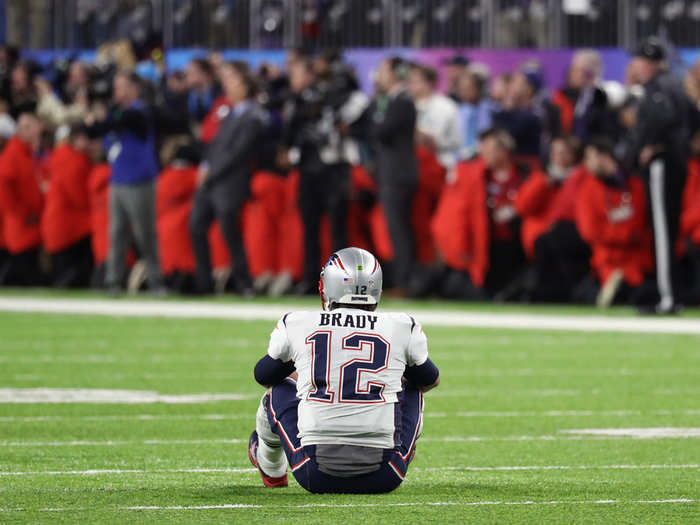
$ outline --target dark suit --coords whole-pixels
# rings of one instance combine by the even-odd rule
[[[416,114],[414,102],[404,90],[389,96],[383,111],[379,103],[373,117],[373,133],[376,155],[376,175],[379,191],[379,197],[384,209],[394,250],[393,273],[393,281],[395,286],[406,288],[409,282],[415,258],[414,240],[411,220],[413,198],[418,185],[418,171],[414,145]]]
[[[651,79],[644,87],[645,93],[638,110],[637,125],[634,131],[631,152],[636,160],[646,145],[657,148],[658,152],[646,166],[642,166],[642,173],[646,183],[654,242],[657,287],[661,301],[658,306],[661,311],[668,310],[676,303],[678,288],[678,270],[674,255],[676,240],[679,228],[683,194],[686,178],[690,139],[698,128],[698,114],[684,91],[680,82],[669,74],[660,74]]]
[[[240,212],[249,194],[249,185],[251,174],[251,168],[264,128],[266,118],[263,110],[255,103],[248,101],[239,106],[226,117],[208,151],[206,159],[208,165],[209,175],[203,186],[199,188],[195,196],[190,222],[196,263],[196,279],[197,289],[201,292],[211,291],[213,287],[208,235],[209,227],[215,218],[219,220],[223,235],[233,260],[232,276],[237,287],[243,289],[250,287],[250,280],[239,221]]]
[[[321,220],[324,213],[328,213],[330,221],[333,251],[339,250],[347,246],[347,216],[350,187],[350,174],[349,165],[341,160],[330,164],[324,161],[321,152],[328,144],[330,129],[322,129],[321,124],[324,118],[324,110],[328,109],[323,93],[317,89],[308,89],[290,99],[285,108],[283,142],[288,147],[298,148],[300,157],[298,164],[299,177],[298,204],[304,228],[304,268],[302,286],[302,293],[315,292],[318,279],[321,251],[319,235]]]

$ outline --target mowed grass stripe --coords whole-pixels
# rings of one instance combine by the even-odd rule
[[[595,417],[658,416],[689,415],[700,415],[700,409],[658,410],[645,411],[637,409],[623,410],[555,410],[533,411],[481,411],[459,412],[428,412],[423,415],[427,418],[517,418],[522,417],[527,418],[548,417],[546,418]],[[96,422],[123,421],[168,421],[191,420],[214,421],[239,420],[253,420],[250,414],[215,413],[213,414],[133,414],[111,415],[60,416],[52,415],[16,416],[0,416],[0,422],[42,423],[47,422],[75,421]]]
[[[428,394],[424,434],[405,483],[396,493],[377,497],[309,496],[291,478],[288,490],[267,491],[246,458],[246,444],[262,390],[252,381],[252,366],[264,352],[274,322],[98,317],[51,314],[4,314],[0,316],[0,332],[9,345],[0,344],[0,384],[4,387],[130,389],[176,396],[212,392],[236,392],[253,397],[248,401],[186,404],[0,404],[0,439],[9,442],[135,442],[124,446],[34,446],[0,447],[0,471],[8,473],[0,484],[0,507],[27,509],[0,518],[0,522],[35,523],[57,518],[37,512],[42,508],[84,508],[61,518],[70,522],[97,523],[131,520],[146,523],[284,523],[288,525],[374,519],[383,524],[429,523],[488,522],[510,523],[581,522],[690,523],[698,519],[698,442],[685,439],[633,439],[626,437],[560,435],[558,430],[621,427],[700,427],[697,377],[700,337],[691,335],[502,330],[491,328],[426,327],[431,354],[443,373],[443,385]],[[602,505],[515,505],[526,501],[554,502],[573,501],[623,501]],[[258,507],[192,513],[191,507],[240,504]],[[406,507],[340,507],[344,504],[411,503]],[[489,501],[499,504],[468,507],[455,505],[419,505],[459,501],[463,503]],[[134,473],[44,474],[39,472],[102,471],[130,470]],[[497,441],[492,438],[544,437],[535,441]],[[629,502],[691,500],[687,502],[650,505]],[[160,510],[122,511],[120,507],[156,507]],[[216,438],[236,439],[238,443],[202,443]],[[46,362],[14,363],[17,358],[42,359]],[[307,503],[325,503],[332,507],[306,507]],[[463,438],[487,438],[491,440],[464,442]],[[553,375],[529,375],[529,370]],[[157,437],[157,444],[141,443]],[[72,362],[50,362],[55,357]],[[193,472],[158,472],[185,469]]]
[[[411,467],[410,472],[507,472],[530,471],[567,470],[673,470],[700,469],[700,464],[683,464],[677,465],[659,464],[657,465],[522,465],[500,466],[459,466],[437,467]],[[184,467],[182,468],[160,469],[98,469],[55,471],[38,471],[24,472],[0,471],[0,476],[88,476],[123,475],[138,474],[136,475],[181,474],[223,473],[230,474],[257,473],[257,468],[222,468]]]
[[[424,437],[420,438],[420,443],[461,443],[499,441],[581,441],[592,440],[596,441],[605,440],[641,440],[650,441],[666,439],[695,439],[700,438],[700,429],[689,429],[690,435],[667,435],[655,436],[633,435],[598,435],[594,434],[574,435],[525,435],[503,436],[458,436]],[[46,441],[42,442],[24,441],[0,441],[0,447],[78,447],[82,446],[93,447],[107,447],[141,445],[200,445],[219,444],[234,445],[248,443],[248,439],[237,439],[221,438],[219,439],[195,439],[191,440],[163,439],[89,441],[85,440],[63,441]]]
[[[673,499],[637,500],[620,500],[616,499],[598,500],[570,500],[536,501],[532,500],[518,501],[434,501],[383,503],[311,503],[296,505],[266,505],[239,503],[220,504],[216,505],[168,506],[123,506],[116,508],[121,511],[201,511],[205,510],[270,509],[279,510],[283,509],[344,508],[382,508],[428,506],[435,506],[439,507],[448,506],[500,506],[575,505],[619,505],[634,504],[651,505],[674,504],[691,504],[696,503],[700,500],[685,498],[677,498]],[[90,510],[84,507],[50,507],[31,510],[42,512],[76,512]],[[0,508],[0,512],[23,512],[29,510],[25,508]]]

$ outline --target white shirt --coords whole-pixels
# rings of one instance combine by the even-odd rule
[[[368,312],[356,309],[340,308],[329,312],[314,311],[289,313],[280,320],[271,335],[268,351],[270,357],[286,362],[293,360],[298,373],[297,396],[300,400],[298,411],[298,428],[302,445],[323,444],[343,444],[382,448],[394,448],[394,405],[402,388],[401,380],[405,367],[424,364],[428,357],[427,339],[420,325],[405,313]]]
[[[457,104],[450,98],[438,93],[434,93],[429,97],[416,101],[417,117],[417,129],[433,138],[437,148],[436,155],[439,161],[445,168],[450,169],[456,164],[460,147],[463,141]]]

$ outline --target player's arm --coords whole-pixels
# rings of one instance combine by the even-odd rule
[[[424,393],[438,386],[440,382],[440,375],[437,366],[428,358],[422,365],[407,366],[404,372],[404,377],[411,383]]]
[[[254,376],[256,381],[263,386],[268,387],[281,383],[284,379],[296,373],[292,353],[292,349],[288,338],[286,322],[289,314],[287,314],[278,322],[276,327],[271,334],[267,354],[258,361],[254,369]]]
[[[407,365],[404,372],[404,377],[424,393],[438,386],[440,382],[440,375],[439,370],[436,365],[432,362],[428,356],[427,338],[420,325],[411,317],[411,333],[408,348]]]
[[[265,387],[275,386],[291,375],[296,373],[293,361],[282,362],[282,360],[273,358],[268,355],[264,355],[257,363],[254,370],[254,376],[256,381],[261,385]]]

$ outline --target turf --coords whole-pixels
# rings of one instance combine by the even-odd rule
[[[247,460],[246,447],[261,389],[252,382],[252,366],[265,349],[272,323],[223,321],[0,313],[0,388],[86,388],[148,390],[164,394],[237,393],[247,397],[243,400],[188,404],[0,404],[0,523],[332,523],[368,521],[384,524],[487,522],[493,523],[700,523],[700,445],[697,438],[595,438],[560,433],[567,429],[661,427],[700,428],[700,336],[683,335],[613,334],[426,327],[432,356],[442,371],[442,386],[427,396],[425,428],[405,483],[392,494],[380,496],[322,496],[306,494],[291,478],[289,489],[265,490]],[[242,507],[198,509],[170,507],[224,506]],[[159,507],[136,510],[125,507]]]

